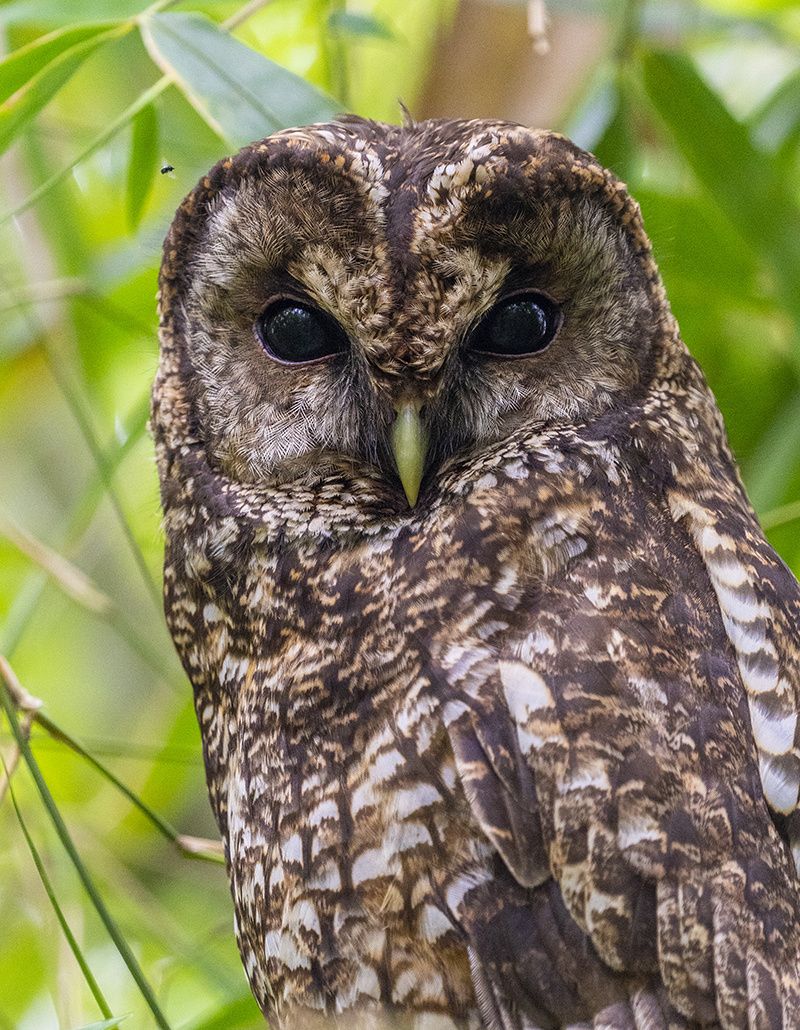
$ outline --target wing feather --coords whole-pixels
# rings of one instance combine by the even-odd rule
[[[461,779],[476,819],[525,895],[517,909],[539,913],[524,923],[537,941],[553,937],[554,885],[586,965],[570,973],[560,945],[541,955],[511,921],[504,962],[486,954],[487,905],[474,893],[457,917],[493,981],[515,982],[543,1011],[584,1018],[602,1011],[580,995],[593,959],[605,969],[596,982],[611,986],[606,1006],[623,1005],[613,1026],[636,1025],[632,999],[638,990],[657,998],[662,983],[669,998],[656,1002],[667,1024],[719,1022],[723,1027],[796,1025],[784,1013],[799,1010],[800,958],[798,884],[790,856],[764,801],[775,802],[764,782],[764,740],[752,732],[753,691],[745,672],[767,666],[751,658],[764,640],[774,649],[779,670],[767,698],[771,719],[787,719],[794,694],[785,684],[790,664],[779,659],[790,616],[775,616],[774,571],[756,584],[744,580],[729,554],[716,561],[737,593],[726,610],[708,583],[709,547],[717,538],[693,525],[698,513],[676,505],[669,516],[645,517],[615,552],[614,534],[537,589],[535,606],[499,640],[474,639],[475,658],[467,676],[441,660],[450,693],[448,729]],[[502,922],[496,900],[491,923]],[[551,996],[557,982],[563,996]]]

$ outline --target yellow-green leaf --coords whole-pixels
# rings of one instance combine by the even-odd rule
[[[238,41],[205,17],[196,14],[172,13],[151,16],[143,22],[142,33],[145,44],[155,63],[172,78],[197,112],[220,137],[235,148],[285,127],[329,120],[342,110],[334,100],[289,71]]]
[[[56,30],[40,37],[29,44],[13,52],[0,62],[0,102],[4,102],[27,83],[48,64],[65,51],[94,37],[112,27],[112,22],[93,23]]]
[[[63,50],[41,67],[9,95],[0,106],[0,152],[5,150],[24,126],[39,113],[73,75],[84,61],[101,45],[123,35],[130,30],[130,25],[120,25],[95,33]],[[21,65],[12,67],[6,81],[13,84],[26,67],[33,69],[36,65],[35,56],[31,53],[22,59]]]
[[[133,231],[139,226],[158,168],[158,146],[159,136],[158,119],[155,107],[152,103],[144,107],[135,117],[132,124],[132,139],[127,181],[127,213],[129,226]]]
[[[771,265],[785,304],[800,321],[800,301],[796,285],[800,274],[800,211],[770,155],[756,149],[744,124],[736,120],[720,98],[702,78],[688,56],[669,52],[648,52],[643,57],[643,80],[649,99],[662,119],[678,149],[708,196],[727,217],[740,233]]]

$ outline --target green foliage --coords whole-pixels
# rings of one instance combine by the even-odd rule
[[[329,120],[342,110],[341,106],[284,68],[239,42],[202,15],[180,13],[153,15],[143,23],[143,37],[148,51],[157,65],[174,80],[190,104],[227,144],[236,149],[255,139],[286,126]]]
[[[272,0],[268,2],[141,0],[13,0],[0,5],[7,56],[0,64],[0,254],[0,470],[0,650],[11,666],[0,665],[0,750],[13,778],[13,798],[0,777],[0,902],[5,930],[0,948],[0,1030],[162,1025],[194,1030],[241,1029],[262,1025],[245,983],[233,939],[227,885],[213,836],[190,692],[164,627],[159,594],[161,547],[157,487],[146,423],[149,388],[156,364],[155,293],[161,242],[178,201],[225,152],[281,126],[325,119],[344,109],[397,121],[399,96],[417,114],[437,35],[449,27],[457,0]],[[751,495],[777,548],[800,571],[800,27],[796,5],[775,0],[706,0],[693,5],[638,1],[552,2],[553,15],[574,5],[606,25],[580,95],[566,99],[558,124],[625,178],[640,202],[682,331],[717,395]],[[46,705],[27,700],[13,674]]]

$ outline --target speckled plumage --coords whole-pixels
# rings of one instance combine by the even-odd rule
[[[277,134],[216,165],[180,207],[165,245],[160,294],[162,351],[152,410],[166,527],[165,598],[169,625],[196,694],[211,799],[225,843],[242,957],[254,994],[276,1027],[314,1027],[338,1015],[343,1025],[520,1030],[535,1027],[800,1027],[800,895],[791,849],[797,835],[800,588],[765,540],[741,486],[713,397],[678,335],[634,200],[593,158],[559,136],[497,122],[427,122],[400,128],[349,119]],[[539,288],[563,305],[564,323],[549,349],[533,358],[476,361],[462,351],[464,333],[506,290]],[[308,296],[346,328],[352,350],[331,363],[286,369],[266,358],[251,328],[270,297]],[[420,500],[408,508],[386,445],[395,400],[411,395],[423,402],[432,443]]]

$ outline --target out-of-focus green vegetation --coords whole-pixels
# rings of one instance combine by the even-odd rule
[[[0,806],[0,1030],[109,1026],[128,1013],[127,1027],[241,1028],[261,1025],[238,964],[225,874],[212,849],[179,835],[213,839],[190,693],[163,625],[159,597],[161,548],[156,478],[146,425],[147,397],[157,357],[154,308],[160,244],[176,205],[201,174],[226,152],[279,126],[319,120],[340,109],[397,121],[400,96],[418,116],[432,59],[445,62],[458,0],[276,0],[235,4],[124,0],[13,0],[0,4],[0,28],[8,56],[0,65],[0,650],[4,654],[0,751],[15,773]],[[720,401],[753,500],[780,551],[796,571],[800,563],[800,9],[779,0],[710,0],[691,2],[550,3],[553,18],[568,10],[609,25],[579,96],[566,96],[558,125],[624,177],[640,201],[677,316]],[[14,675],[45,707],[34,713],[15,684]]]

